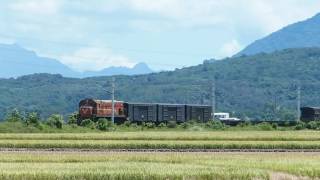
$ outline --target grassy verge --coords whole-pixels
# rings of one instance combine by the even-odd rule
[[[249,154],[223,153],[149,153],[145,154],[139,153],[90,153],[86,154],[78,153],[1,153],[0,160],[0,179],[22,179],[26,180],[31,179],[89,179],[93,180],[100,179],[117,179],[121,180],[130,179],[270,179],[273,173],[285,173],[297,177],[301,177],[320,178],[320,154],[290,153],[253,153]]]

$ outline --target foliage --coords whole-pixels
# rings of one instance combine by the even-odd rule
[[[274,120],[278,119],[287,120],[295,120],[296,94],[296,82],[301,79],[302,93],[308,95],[304,97],[304,104],[311,106],[318,106],[320,101],[320,72],[316,67],[320,67],[320,50],[316,48],[282,50],[271,54],[260,54],[253,56],[237,57],[191,67],[179,69],[171,72],[162,72],[145,75],[127,76],[116,76],[117,84],[121,88],[117,90],[117,98],[129,102],[157,102],[203,104],[210,104],[210,89],[208,82],[212,77],[216,78],[217,103],[218,111],[234,111],[237,117],[243,118]],[[4,118],[5,114],[14,107],[26,113],[36,111],[41,113],[42,118],[46,118],[56,111],[64,115],[77,111],[79,101],[84,98],[93,98],[102,99],[106,96],[103,87],[110,86],[106,81],[112,77],[99,77],[79,79],[73,78],[65,78],[58,75],[38,74],[11,79],[0,79],[1,88],[0,99],[0,118]]]
[[[63,123],[64,123],[63,116],[58,114],[54,114],[52,115],[48,118],[46,123],[50,126],[53,127],[60,129],[62,129]]]
[[[300,121],[296,124],[295,129],[296,130],[302,130],[306,128],[306,123],[305,123],[301,121]]]
[[[225,127],[225,123],[224,125],[221,121],[214,120],[216,121],[208,121],[210,122],[206,123],[206,126],[212,129],[217,130],[223,130],[227,127]]]
[[[168,121],[167,123],[167,127],[170,128],[176,128],[177,127],[177,123],[174,121]]]
[[[79,113],[77,112],[73,113],[68,115],[68,119],[67,123],[70,124],[77,124],[78,122],[79,117]]]
[[[103,131],[106,131],[108,127],[108,120],[103,118],[99,118],[101,119],[98,119],[97,123],[96,128]]]
[[[93,129],[95,128],[95,123],[90,119],[85,119],[83,120],[82,120],[80,125],[84,127],[90,128]]]
[[[147,122],[146,124],[145,122],[145,126],[150,129],[152,129],[156,127],[156,124],[151,122]]]
[[[40,124],[40,119],[39,115],[35,112],[31,112],[33,113],[29,113],[27,116],[25,121],[28,126],[31,125],[35,126],[39,126]]]
[[[23,118],[19,111],[17,110],[19,109],[14,108],[16,109],[14,109],[7,115],[6,120],[6,121],[11,122],[18,122],[23,120]]]

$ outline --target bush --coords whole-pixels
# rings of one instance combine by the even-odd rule
[[[105,131],[108,129],[108,120],[103,118],[99,119],[98,119],[97,123],[96,128],[100,130]]]
[[[76,112],[71,114],[68,116],[68,122],[67,123],[71,125],[72,124],[77,124],[78,122],[79,117],[79,113]]]
[[[307,124],[307,128],[310,129],[315,130],[319,128],[319,126],[317,122],[315,121],[311,121]]]
[[[28,126],[31,125],[35,126],[39,126],[40,122],[40,118],[37,113],[33,112],[31,113],[29,113],[26,118],[26,121],[25,121]]]
[[[296,130],[302,130],[306,128],[306,124],[303,122],[300,121],[296,124],[295,129]]]
[[[81,126],[90,128],[94,129],[94,122],[90,119],[84,119],[86,120],[82,120],[80,124]]]
[[[273,129],[278,129],[278,124],[274,123],[271,124]]]
[[[60,129],[62,129],[63,124],[64,120],[63,122],[63,116],[58,114],[53,114],[55,115],[52,115],[48,118],[47,123],[49,126],[54,127]]]
[[[146,127],[151,129],[156,127],[155,123],[149,122],[147,123],[145,123],[145,125]]]
[[[132,123],[131,122],[130,127],[134,128],[138,128],[139,127],[137,123]]]
[[[251,122],[250,121],[246,121],[244,122],[239,124],[236,126],[243,127],[247,127],[252,126]]]
[[[167,127],[170,128],[176,128],[177,124],[175,121],[170,121],[167,123]]]
[[[261,123],[257,125],[259,129],[266,131],[274,130],[273,126],[269,123],[268,122],[264,122],[262,123]]]
[[[127,127],[130,127],[131,126],[131,122],[129,121],[125,121],[123,125]]]
[[[206,123],[206,127],[216,130],[224,130],[225,128],[225,123],[224,125],[221,121],[213,120],[215,121],[210,121]]]
[[[18,122],[23,120],[23,118],[20,113],[17,109],[14,109],[7,115],[6,120],[6,121],[11,122]]]
[[[183,123],[179,125],[184,129],[186,129],[190,126],[189,123]]]
[[[166,124],[165,123],[161,123],[157,126],[160,128],[165,128],[166,126]]]

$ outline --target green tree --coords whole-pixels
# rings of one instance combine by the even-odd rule
[[[50,116],[47,120],[47,124],[52,127],[59,128],[57,129],[62,129],[63,124],[64,120],[63,121],[63,116],[59,114],[54,114]]]
[[[19,109],[14,109],[7,115],[6,120],[6,121],[11,122],[18,122],[23,120],[23,118],[19,111],[17,110]]]
[[[77,124],[78,122],[79,117],[79,113],[77,112],[75,112],[71,114],[68,116],[68,119],[67,123],[71,125],[72,124]]]
[[[100,130],[105,131],[108,129],[108,120],[103,118],[100,118],[97,122],[96,128]]]
[[[39,115],[35,112],[31,112],[33,113],[29,113],[26,118],[26,121],[25,121],[28,126],[31,125],[35,126],[39,126],[40,124],[40,119]]]

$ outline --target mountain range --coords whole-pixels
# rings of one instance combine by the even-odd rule
[[[304,21],[299,22],[288,26],[261,39],[256,41],[248,46],[243,50],[237,54],[237,56],[244,55],[253,55],[259,53],[268,53],[280,50],[291,48],[315,47],[320,47],[320,13],[313,17]]]
[[[166,72],[153,73],[142,75],[116,75],[116,99],[132,102],[140,102],[210,104],[212,79],[215,79],[216,94],[216,106],[218,111],[227,111],[243,119],[275,119],[292,120],[296,118],[297,92],[299,83],[301,87],[301,98],[302,106],[320,106],[320,96],[320,48],[319,23],[320,16],[316,14],[313,18],[286,27],[281,30],[251,44],[236,56],[219,61],[206,61],[202,64]],[[81,99],[87,98],[106,99],[110,98],[106,92],[106,88],[111,87],[111,76],[106,76],[83,78],[66,78],[61,75],[43,74],[34,74],[12,79],[0,79],[0,119],[14,107],[26,112],[36,111],[45,117],[54,113],[66,114],[77,111],[78,103]],[[53,70],[63,69],[65,74],[70,73],[69,69],[52,59],[46,59],[52,68],[41,67],[34,52],[26,51],[15,44],[8,47],[15,49],[21,53],[10,54],[11,51],[0,52],[7,55],[8,64],[17,62],[16,77],[21,73],[29,73],[30,69],[24,70],[23,62],[34,62],[37,69],[51,73],[61,73]],[[104,75],[96,72],[88,72],[89,75]],[[11,67],[7,65],[2,71],[6,71]],[[145,68],[143,64],[139,64],[137,68]]]
[[[38,56],[35,52],[27,50],[16,44],[0,44],[0,63],[1,65],[0,78],[4,78],[17,77],[24,75],[32,74],[37,73],[41,73],[60,74],[66,77],[83,77],[115,75],[126,75],[147,74],[153,72],[146,63],[140,63],[136,64],[133,68],[123,67],[112,67],[106,68],[100,71],[96,71],[78,72],[74,71],[67,66],[61,63],[57,60],[50,58],[42,57]]]

